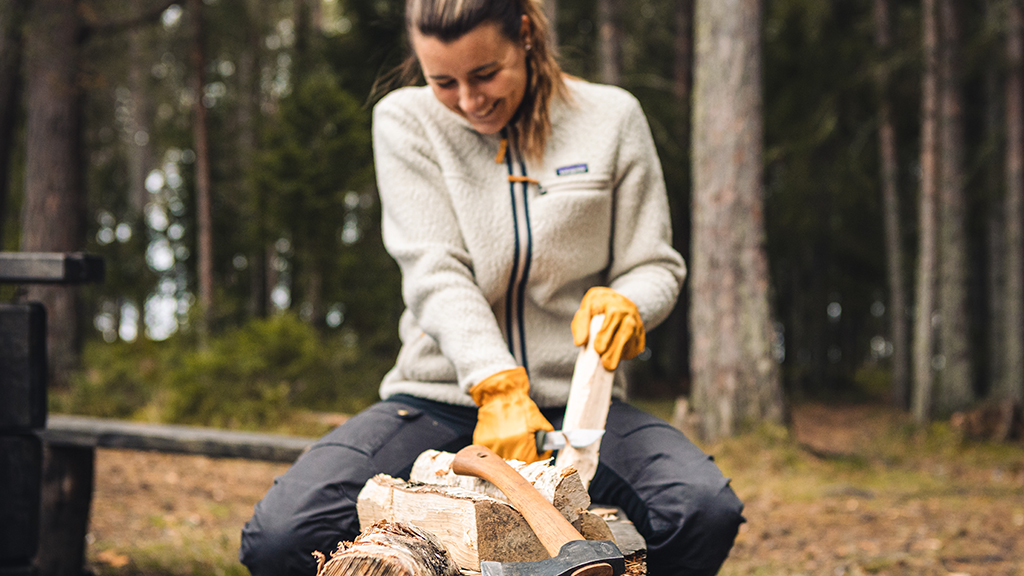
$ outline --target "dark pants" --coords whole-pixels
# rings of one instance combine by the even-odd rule
[[[240,559],[255,576],[314,576],[316,568],[311,552],[317,549],[329,555],[339,541],[352,539],[360,532],[355,500],[367,480],[379,472],[407,479],[415,458],[427,448],[454,452],[471,443],[477,409],[441,404],[407,396],[398,396],[372,406],[322,438],[283,475],[277,478],[243,530]],[[592,501],[621,507],[648,542],[648,572],[653,576],[715,574],[728,554],[742,521],[742,505],[713,461],[671,425],[621,402],[612,402],[600,451],[600,462],[589,490]],[[564,409],[543,410],[555,429],[560,428]]]

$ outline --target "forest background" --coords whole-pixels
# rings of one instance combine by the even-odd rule
[[[44,300],[51,314],[52,409],[95,415],[301,432],[304,412],[354,412],[374,401],[378,383],[398,352],[397,323],[401,308],[399,271],[381,245],[369,134],[370,108],[381,92],[375,83],[407,57],[399,0],[10,0],[0,3],[0,236],[6,251],[85,250],[106,258],[107,280],[86,289],[3,287],[0,298]],[[778,369],[753,385],[780,388],[791,403],[805,399],[883,399],[927,421],[993,398],[1024,396],[1021,242],[1024,151],[1021,111],[1021,5],[1015,0],[960,2],[953,0],[774,0],[748,3],[756,16],[731,39],[755,46],[764,140],[754,191],[768,266],[761,277],[772,314],[759,342]],[[548,3],[566,72],[588,79],[622,85],[636,95],[648,116],[667,180],[677,248],[691,261],[701,230],[690,217],[702,194],[691,178],[691,127],[701,125],[699,93],[694,90],[703,3],[690,0],[560,0]],[[693,393],[690,345],[702,325],[691,322],[689,293],[664,325],[651,332],[648,350],[631,365],[633,398],[677,398]]]

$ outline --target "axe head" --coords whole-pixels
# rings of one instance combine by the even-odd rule
[[[557,556],[542,561],[503,563],[488,561],[481,562],[482,576],[568,576],[585,566],[597,564],[608,564],[611,568],[610,576],[621,576],[625,571],[624,558],[617,546],[612,541],[594,541],[579,540],[568,542],[562,546]]]

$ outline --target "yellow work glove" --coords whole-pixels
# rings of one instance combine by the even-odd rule
[[[645,349],[645,329],[637,308],[634,303],[621,294],[609,288],[597,286],[590,289],[585,295],[572,321],[571,325],[575,346],[587,345],[592,317],[604,313],[604,319],[593,344],[596,352],[601,356],[602,364],[608,371],[614,371],[621,360],[634,358]]]
[[[550,450],[542,455],[537,453],[535,435],[538,430],[553,431],[552,426],[529,396],[529,383],[527,374],[523,366],[494,374],[476,384],[470,391],[473,400],[479,406],[477,423],[473,437],[473,443],[486,446],[505,459],[514,459],[529,463],[550,457]]]

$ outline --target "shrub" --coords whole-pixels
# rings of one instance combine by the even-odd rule
[[[52,410],[102,416],[249,429],[278,428],[297,412],[305,410],[355,412],[375,401],[377,385],[392,360],[363,353],[352,336],[325,336],[293,315],[287,314],[261,319],[211,337],[205,349],[199,349],[188,335],[180,335],[163,342],[114,343],[92,342],[86,347],[83,359],[84,368],[73,379],[72,389],[51,399]]]

